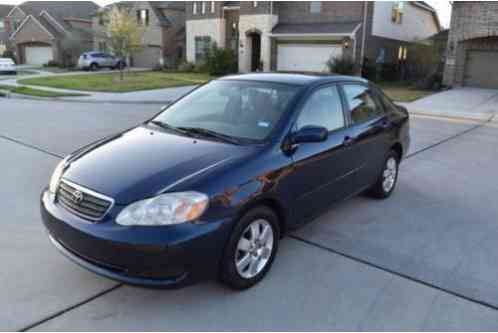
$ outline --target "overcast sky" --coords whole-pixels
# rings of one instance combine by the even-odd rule
[[[437,0],[426,0],[431,5],[437,10],[441,23],[444,27],[448,27],[450,19],[451,7],[449,1]],[[18,4],[24,1],[14,0],[0,0],[0,4]],[[93,0],[97,3],[102,6],[103,6],[116,1],[108,0]]]

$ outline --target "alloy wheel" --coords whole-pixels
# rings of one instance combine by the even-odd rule
[[[247,226],[238,242],[235,257],[235,264],[238,274],[245,279],[251,279],[263,271],[270,259],[273,251],[274,243],[274,232],[270,222],[263,219],[258,219]]]
[[[385,168],[383,174],[383,184],[382,182],[383,190],[387,193],[389,193],[393,188],[396,180],[397,172],[397,160],[393,157],[389,157],[386,162]]]

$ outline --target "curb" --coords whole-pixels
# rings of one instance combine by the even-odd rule
[[[79,103],[94,104],[122,104],[141,105],[145,104],[156,105],[161,105],[171,104],[173,101],[133,101],[111,100],[103,100],[99,101],[95,100],[80,100],[68,99],[71,97],[40,97],[24,95],[7,92],[5,98],[21,99],[26,100],[46,101],[59,102]]]
[[[461,113],[441,112],[433,113],[424,111],[414,110],[408,110],[409,114],[431,117],[443,118],[456,119],[468,120],[479,121],[487,121],[495,117],[495,113]]]

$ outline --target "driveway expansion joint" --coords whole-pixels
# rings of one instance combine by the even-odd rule
[[[0,134],[0,138],[11,142],[16,143],[25,147],[33,149],[39,152],[41,152],[50,155],[50,156],[62,159],[64,158],[64,156],[54,153],[42,148],[36,146],[31,144],[25,143],[17,139],[13,138],[3,135]]]
[[[68,312],[78,308],[100,297],[108,294],[122,287],[124,284],[118,284],[110,288],[100,292],[93,296],[77,303],[67,308],[57,312],[42,319],[34,323],[24,327],[19,330],[19,332],[25,332],[54,319],[63,315]]]
[[[444,293],[470,302],[475,303],[493,310],[498,311],[498,306],[480,300],[475,298],[469,297],[465,295],[437,285],[425,281],[411,276],[403,273],[363,259],[332,248],[317,243],[306,239],[296,235],[289,235],[289,237],[295,240],[302,242],[306,244],[337,255],[368,266],[402,278],[422,285],[439,291]]]

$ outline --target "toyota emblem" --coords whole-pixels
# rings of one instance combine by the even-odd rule
[[[82,202],[84,197],[83,193],[80,191],[74,191],[72,194],[71,198],[74,203],[78,204]]]

